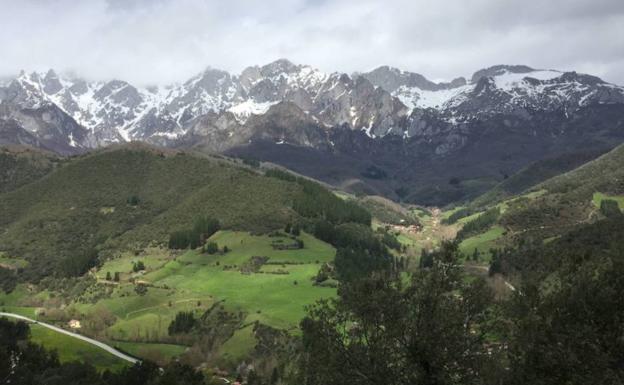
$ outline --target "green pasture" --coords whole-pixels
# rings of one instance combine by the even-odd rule
[[[114,371],[129,365],[129,363],[111,354],[100,348],[81,340],[71,337],[36,324],[30,324],[31,334],[31,340],[51,350],[56,350],[61,362],[81,361],[90,363],[100,370],[109,370]]]
[[[502,237],[505,230],[500,226],[494,226],[485,232],[465,239],[459,244],[459,250],[467,256],[471,256],[475,248],[483,255],[490,257],[489,249],[501,246],[497,244],[497,240]]]

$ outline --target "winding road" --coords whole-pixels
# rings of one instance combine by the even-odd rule
[[[8,317],[13,318],[31,323],[40,325],[56,332],[64,334],[81,340],[98,347],[119,358],[134,364],[140,361],[139,360],[123,353],[110,346],[98,341],[73,332],[68,331],[50,324],[34,320],[30,318],[16,314],[12,313],[0,312],[0,317]]]

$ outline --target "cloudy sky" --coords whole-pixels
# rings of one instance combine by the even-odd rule
[[[49,68],[73,72],[92,79],[119,78],[143,85],[182,81],[208,66],[238,72],[248,65],[261,64],[283,57],[297,63],[309,64],[326,71],[364,71],[385,64],[420,73],[434,80],[450,79],[457,76],[468,76],[477,69],[496,64],[525,64],[539,68],[551,68],[591,73],[618,84],[624,84],[624,0],[618,0],[348,0],[0,0],[2,19],[0,23],[0,77],[14,74],[21,70],[43,70]]]

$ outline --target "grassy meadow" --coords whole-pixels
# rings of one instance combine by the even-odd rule
[[[179,311],[192,311],[198,318],[218,302],[231,312],[244,315],[243,327],[235,332],[219,349],[228,360],[236,360],[255,347],[256,341],[251,334],[251,324],[257,322],[297,334],[299,322],[305,314],[305,307],[322,298],[332,297],[337,293],[335,288],[313,285],[313,280],[323,263],[334,260],[335,248],[303,231],[297,238],[303,241],[304,247],[300,249],[286,250],[275,249],[273,245],[288,244],[294,240],[281,232],[279,236],[255,235],[240,231],[219,231],[208,240],[216,243],[222,251],[224,245],[230,250],[212,255],[196,250],[172,251],[155,247],[146,249],[139,255],[125,253],[106,262],[90,275],[94,278],[93,292],[108,292],[101,299],[86,301],[79,298],[68,306],[68,311],[87,322],[104,314],[114,322],[94,336],[133,355],[164,361],[179,356],[188,348],[168,335],[168,326]],[[37,307],[24,306],[34,294],[40,297],[43,308],[49,295],[43,292],[32,294],[25,285],[19,285],[12,294],[0,294],[0,306],[7,311],[36,317]],[[64,361],[81,356],[80,351],[64,351],[60,339],[70,338],[62,335],[56,338],[45,330],[37,330],[34,340],[58,351]],[[106,360],[84,352],[82,357],[97,363],[100,367],[113,368],[112,357]],[[241,271],[252,257],[266,257],[266,262],[252,271]],[[141,260],[145,266],[145,271],[133,272],[133,265]],[[137,283],[147,286],[147,293],[138,294],[135,289]],[[106,280],[107,276],[114,277],[117,271],[120,282]]]
[[[82,361],[92,363],[98,370],[109,370],[114,371],[129,365],[129,363],[97,347],[86,342],[54,331],[37,324],[30,324],[31,336],[31,341],[44,346],[49,349],[57,351],[60,362]]]

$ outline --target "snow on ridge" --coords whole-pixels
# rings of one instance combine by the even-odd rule
[[[494,76],[494,80],[497,88],[507,91],[520,86],[524,86],[524,78],[533,78],[542,81],[547,81],[559,77],[564,74],[560,71],[548,70],[538,70],[526,73],[516,73],[508,71],[500,75]]]
[[[465,93],[472,91],[474,87],[473,85],[465,85],[459,87],[434,91],[427,90],[423,90],[417,87],[410,87],[402,86],[393,93],[393,96],[397,97],[404,104],[410,108],[432,108],[441,109],[445,107],[450,103],[455,104],[454,99]]]
[[[476,83],[470,83],[461,86],[433,91],[421,89],[417,87],[413,87],[401,86],[393,93],[401,102],[410,108],[433,108],[439,110],[457,106],[467,98],[469,93],[475,89]],[[543,82],[554,79],[564,74],[560,71],[548,70],[538,70],[526,73],[516,73],[508,71],[500,75],[495,76],[491,79],[497,88],[509,93],[517,89],[523,89],[525,93],[530,95],[535,93],[544,91],[543,87],[533,85],[527,82],[524,78],[532,78]]]
[[[252,115],[261,115],[267,112],[271,106],[272,106],[280,102],[279,101],[263,102],[257,102],[252,99],[248,99],[248,100],[233,106],[226,110],[232,112],[237,120],[243,125]]]

